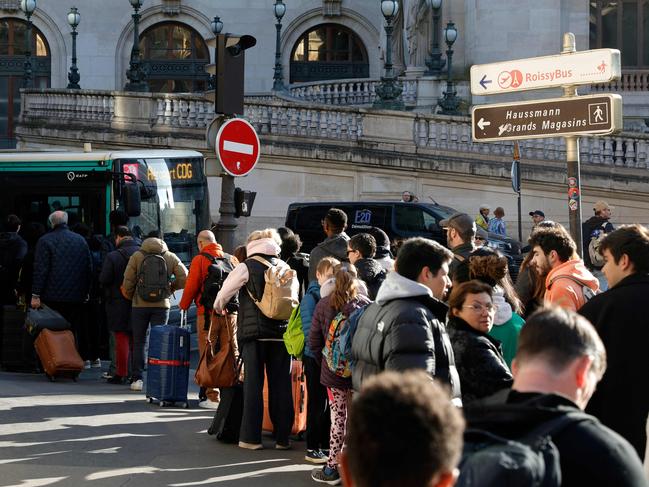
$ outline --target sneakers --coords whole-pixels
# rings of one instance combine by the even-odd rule
[[[238,446],[241,448],[252,450],[259,450],[263,449],[263,445],[259,443],[260,444],[241,442],[243,441],[239,441]]]
[[[102,364],[101,365],[101,361],[98,357],[96,360],[92,361],[91,366],[93,368],[101,368]]]
[[[138,379],[133,381],[130,386],[130,390],[135,391],[142,391],[143,389],[143,381],[142,379]]]
[[[101,376],[102,379],[109,379],[113,378],[113,374],[112,374],[109,372],[103,372]]]
[[[311,474],[311,478],[316,482],[325,483],[329,485],[340,485],[342,481],[338,472],[336,469],[330,469],[325,466],[325,467],[314,469]]]
[[[90,369],[91,367],[91,362],[90,360],[86,360],[84,363],[84,369]]]
[[[209,399],[205,399],[203,400],[198,402],[198,407],[208,409],[218,409],[219,403],[220,402],[213,401]]]
[[[283,445],[278,443],[275,445],[275,449],[278,450],[287,450],[291,449],[291,447],[290,443],[285,445]]]
[[[323,464],[327,462],[328,458],[321,450],[306,450],[305,461],[316,464]]]

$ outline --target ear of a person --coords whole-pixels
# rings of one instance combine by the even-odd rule
[[[591,366],[593,362],[593,356],[586,355],[576,359],[574,366],[575,380],[576,384],[579,388],[583,388],[586,386]]]

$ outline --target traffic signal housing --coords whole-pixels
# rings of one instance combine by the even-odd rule
[[[237,187],[234,194],[235,206],[235,217],[238,218],[242,216],[247,217],[251,216],[251,212],[254,202],[257,193],[252,191],[247,190],[243,190]]]
[[[219,114],[232,115],[242,115],[244,104],[245,62],[245,51],[256,45],[256,38],[249,35],[238,35],[227,33],[225,34],[217,34],[210,44],[215,46],[215,65],[208,66],[208,72],[215,72],[215,112]]]

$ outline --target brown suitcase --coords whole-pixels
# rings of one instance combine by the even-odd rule
[[[75,380],[84,367],[84,362],[77,351],[73,333],[69,330],[59,331],[55,331],[44,329],[39,334],[35,341],[35,345],[36,351],[40,359],[46,375],[52,382],[56,376],[68,376]]]
[[[307,397],[306,380],[302,362],[301,360],[293,360],[291,370],[291,381],[294,410],[294,419],[291,431],[291,435],[299,435],[306,430],[307,416]],[[263,424],[262,429],[265,431],[273,431],[273,424],[270,418],[268,403],[268,381],[265,375],[263,394],[264,407]]]

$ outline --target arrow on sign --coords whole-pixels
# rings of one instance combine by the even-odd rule
[[[491,80],[487,80],[487,75],[485,74],[479,82],[481,86],[485,89],[487,89],[487,87],[486,85],[491,83],[493,81]]]
[[[483,118],[479,118],[481,119],[477,122],[477,126],[481,129],[479,130],[484,130],[484,127],[492,125],[491,124],[491,122],[483,120],[485,119]]]

